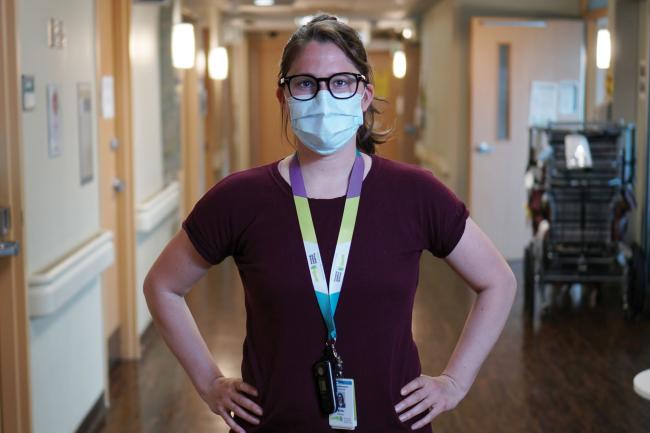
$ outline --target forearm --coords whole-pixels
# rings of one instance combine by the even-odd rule
[[[508,281],[503,283],[493,285],[479,292],[468,316],[463,330],[443,374],[450,375],[466,392],[471,387],[484,361],[496,342],[504,327],[514,300],[516,289],[516,281]]]
[[[170,291],[152,290],[150,286],[145,291],[147,302],[155,324],[163,338],[187,373],[198,392],[203,395],[215,379],[223,375],[217,366],[206,344],[199,331],[195,321],[183,297]]]

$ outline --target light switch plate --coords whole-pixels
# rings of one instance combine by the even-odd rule
[[[22,101],[23,111],[32,111],[36,106],[35,80],[33,75],[22,75],[21,79],[22,85]]]

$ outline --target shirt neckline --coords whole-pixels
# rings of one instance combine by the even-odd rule
[[[279,171],[278,165],[281,160],[276,160],[271,164],[271,172],[272,176],[282,189],[292,197],[293,194],[291,186],[282,176]],[[381,158],[375,154],[366,154],[371,157],[372,162],[371,166],[363,182],[362,191],[363,193],[363,186],[365,186],[374,179],[378,164]],[[308,198],[309,201],[315,201],[322,202],[342,200],[346,199],[346,195],[342,195],[342,196],[330,198]]]

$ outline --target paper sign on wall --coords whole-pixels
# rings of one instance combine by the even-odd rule
[[[561,81],[558,86],[558,114],[566,116],[577,115],[579,108],[578,100],[579,96],[579,81]]]
[[[61,131],[62,122],[61,117],[61,98],[58,86],[54,84],[47,84],[47,114],[48,136],[48,155],[50,159],[60,156],[62,154]]]
[[[558,91],[558,86],[556,82],[533,81],[531,87],[529,114],[529,126],[546,126],[549,122],[557,121]]]
[[[114,85],[114,80],[113,76],[103,76],[101,79],[101,95],[102,115],[104,119],[113,119],[115,116],[115,108]]]

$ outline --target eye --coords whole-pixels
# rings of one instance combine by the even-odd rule
[[[300,79],[296,84],[297,87],[308,89],[314,85],[313,80],[307,79]]]

